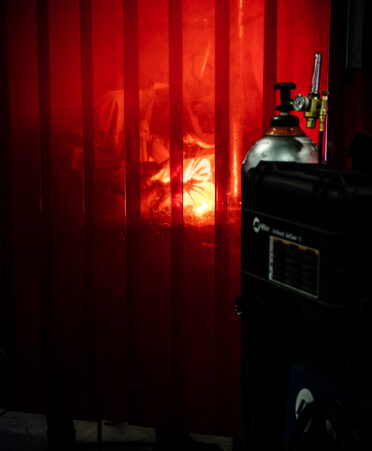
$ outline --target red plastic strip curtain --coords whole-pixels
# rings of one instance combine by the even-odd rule
[[[321,89],[326,89],[329,28],[329,1],[317,0],[104,0],[10,0],[3,4],[1,54],[4,70],[0,86],[5,98],[1,106],[2,147],[1,240],[1,350],[7,355],[12,376],[13,409],[58,413],[75,418],[126,420],[131,423],[152,426],[174,426],[192,431],[238,435],[240,430],[240,321],[233,308],[240,284],[240,167],[246,151],[262,135],[275,111],[276,95],[272,86],[275,81],[293,81],[305,95],[309,89],[314,53],[319,50],[324,54]]]
[[[166,120],[169,125],[169,146],[170,158],[169,162],[170,180],[170,207],[172,222],[172,226],[170,238],[170,291],[171,315],[170,320],[172,324],[171,331],[171,364],[172,392],[173,399],[167,407],[176,412],[175,422],[183,420],[179,412],[181,403],[178,387],[182,380],[181,363],[181,356],[179,352],[180,343],[178,330],[181,324],[181,312],[179,298],[184,289],[183,279],[184,265],[183,259],[184,255],[183,242],[183,99],[183,56],[182,21],[182,2],[172,1],[168,2],[168,30],[169,48],[168,55],[169,61],[167,65],[169,73],[169,116]]]
[[[50,357],[53,351],[51,332],[51,325],[50,316],[51,312],[52,284],[51,270],[52,266],[52,234],[54,229],[52,219],[52,193],[51,188],[52,184],[51,147],[51,122],[50,99],[50,85],[49,68],[50,64],[49,51],[49,41],[48,8],[46,2],[39,1],[36,5],[37,26],[38,76],[39,100],[40,135],[40,191],[41,189],[40,197],[42,201],[41,212],[41,267],[42,277],[41,282],[43,310],[42,311],[44,320],[42,324],[43,331],[42,352],[43,357],[42,361],[43,375],[43,380],[45,384],[45,389],[48,393],[52,391],[51,383],[53,371],[50,366]],[[48,410],[48,406],[44,406]]]
[[[11,318],[13,297],[12,288],[12,250],[11,243],[12,239],[11,204],[11,197],[9,192],[10,180],[10,130],[9,91],[9,77],[7,71],[0,71],[0,85],[2,101],[0,107],[0,146],[3,150],[0,154],[0,164],[2,169],[0,187],[1,203],[0,216],[1,220],[0,225],[0,231],[1,237],[0,246],[0,250],[2,257],[0,261],[0,270],[2,275],[0,284],[0,289],[4,299],[0,303],[0,317],[5,318]],[[0,63],[3,67],[7,67],[7,58],[5,10],[3,2],[0,6],[1,35],[0,40]],[[0,332],[1,353],[3,360],[6,355],[4,349],[11,353],[13,345],[11,341],[11,327],[9,323],[7,325],[2,322]],[[11,398],[2,391],[0,395],[4,405],[9,404]],[[1,370],[0,383],[5,384],[7,378],[3,376],[5,372]]]
[[[230,298],[230,249],[229,210],[234,208],[233,203],[235,196],[231,196],[229,183],[230,175],[226,168],[230,168],[229,113],[229,39],[230,33],[229,4],[228,0],[216,1],[215,20],[215,129],[215,242],[215,271],[214,275],[215,281],[215,327],[216,342],[215,346],[216,392],[224,392],[225,384],[229,368],[226,364],[231,349],[226,338],[229,334],[229,330],[232,325],[227,320],[230,316],[231,303],[225,301]],[[221,412],[229,408],[226,397],[221,397],[222,409],[217,411],[217,424],[222,427],[226,419]],[[237,224],[232,224],[232,230],[236,229]],[[230,196],[233,202],[230,206]]]

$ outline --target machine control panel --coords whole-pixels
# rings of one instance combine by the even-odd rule
[[[318,298],[319,294],[319,265],[320,251],[316,249],[274,236],[270,234],[269,243],[269,253],[268,278],[272,281],[291,288],[299,292]]]

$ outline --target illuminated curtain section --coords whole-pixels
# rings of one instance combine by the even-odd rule
[[[267,127],[277,102],[272,86],[275,81],[292,81],[307,95],[315,50],[324,54],[321,88],[326,88],[329,27],[329,1],[274,0],[93,0],[13,0],[5,3],[2,42],[4,104],[2,108],[2,251],[1,344],[9,358],[15,395],[13,408],[29,411],[61,412],[74,418],[110,418],[150,426],[178,426],[193,431],[238,435],[240,430],[240,322],[233,308],[240,289],[240,167],[246,151]]]

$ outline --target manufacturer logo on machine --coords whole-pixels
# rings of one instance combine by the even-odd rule
[[[259,218],[256,216],[253,220],[253,229],[255,233],[257,233],[261,231],[261,230],[265,232],[270,232],[270,227],[267,225],[261,222]]]
[[[296,419],[297,419],[307,404],[308,404],[314,401],[314,399],[313,395],[309,389],[305,388],[301,389],[297,396],[295,406],[295,411]]]

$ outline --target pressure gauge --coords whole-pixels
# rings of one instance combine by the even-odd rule
[[[306,111],[308,110],[310,106],[310,102],[308,98],[306,96],[299,94],[293,99],[293,109],[296,111]]]

